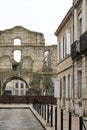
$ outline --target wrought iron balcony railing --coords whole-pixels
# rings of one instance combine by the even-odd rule
[[[81,35],[80,40],[80,50],[83,54],[87,49],[87,31]]]
[[[71,46],[71,55],[72,59],[74,59],[79,55],[80,51],[80,40],[79,42],[78,40],[74,42]]]
[[[87,31],[80,36],[80,40],[78,42],[78,40],[74,42],[71,46],[71,55],[72,59],[74,59],[82,55],[83,54],[87,53]]]

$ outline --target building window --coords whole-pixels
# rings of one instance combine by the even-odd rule
[[[18,95],[18,90],[15,90],[15,95]]]
[[[80,70],[78,70],[78,98],[81,98],[82,96],[82,71]]]
[[[77,86],[78,84],[77,89],[77,94],[78,98],[81,98],[82,96],[82,59],[79,59],[77,62]]]
[[[23,82],[22,84],[21,82],[21,88],[25,87],[24,86]]]
[[[66,32],[64,36],[59,39],[58,44],[58,57],[59,61],[63,60],[65,57],[71,53],[71,41],[70,34],[71,36],[70,30],[71,29],[67,30],[66,31]]]
[[[24,95],[24,92],[25,91],[21,90],[21,95]]]
[[[64,75],[63,80],[63,98],[66,98],[66,77]]]
[[[81,11],[78,15],[78,27],[79,39],[82,33],[82,15]]]
[[[15,83],[15,88],[18,88],[18,82]]]
[[[68,98],[70,98],[70,97],[71,91],[70,93],[71,89],[70,88],[71,84],[70,79],[70,75],[68,75]]]

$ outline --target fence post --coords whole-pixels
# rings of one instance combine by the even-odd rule
[[[53,127],[53,106],[51,106],[51,127]]]
[[[45,103],[45,109],[44,118],[46,121],[46,105]]]
[[[42,104],[42,119],[43,117],[43,102]]]
[[[80,130],[82,130],[82,127],[83,121],[82,117],[79,117],[79,126]]]
[[[55,107],[55,130],[57,130],[57,107]]]
[[[69,129],[67,130],[71,130],[72,126],[72,114],[73,113],[69,112]]]
[[[82,119],[83,115],[83,107],[80,106],[79,109],[79,126],[80,130],[82,130],[83,124],[83,117]]]
[[[49,123],[49,104],[47,104],[47,123]]]
[[[41,102],[40,104],[40,116],[41,114]]]
[[[61,130],[63,130],[63,109],[61,109]]]

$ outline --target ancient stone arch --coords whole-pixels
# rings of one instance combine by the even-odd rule
[[[0,31],[0,91],[4,91],[5,90],[5,86],[8,80],[9,79],[13,79],[17,78],[25,81],[28,87],[29,87],[29,84],[33,81],[34,77],[33,75],[39,74],[42,77],[44,77],[45,74],[49,74],[53,76],[56,72],[57,56],[57,49],[56,45],[49,46],[45,46],[45,41],[44,36],[42,33],[31,31],[21,26],[17,26],[10,29],[5,29],[7,30]],[[51,51],[52,55],[52,71],[50,71],[50,72],[46,70],[46,66],[44,63],[44,52],[47,50]],[[14,56],[14,51],[16,50],[20,50],[21,54],[21,58],[20,62],[15,61]],[[41,85],[37,87],[43,86],[42,83],[42,79],[44,78],[41,78],[40,84]],[[18,43],[16,44],[13,43],[17,40],[15,39],[19,39]],[[43,87],[40,88],[43,89]]]
[[[12,76],[14,77],[10,77],[4,81],[3,86],[3,91],[4,91],[7,83],[12,80],[17,80],[15,79],[20,80],[21,80],[25,82],[25,83],[28,88],[28,85],[27,80],[26,82],[23,78],[16,76]]]

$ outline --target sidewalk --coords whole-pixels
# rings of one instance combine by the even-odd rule
[[[0,104],[0,109],[7,108],[29,108],[30,105],[28,104]]]
[[[47,122],[36,112],[32,106],[31,104],[30,107],[30,108],[34,114],[45,128],[47,130],[55,130],[55,126],[51,127],[49,126],[51,125],[47,124]],[[69,130],[69,113],[68,113],[65,111],[63,111],[63,130]],[[72,119],[71,117],[72,121],[72,125],[71,123],[72,127],[71,129],[74,130],[80,130],[79,125],[79,117],[76,115],[72,114]],[[58,130],[61,130],[60,126],[60,122],[61,118],[59,115],[57,120],[59,121],[57,121],[58,125]],[[87,130],[87,122],[86,120],[86,122],[84,122],[86,129]],[[60,116],[60,109],[58,113]],[[83,118],[86,119],[87,120],[87,119],[87,118]],[[85,130],[84,128],[83,130]]]
[[[47,124],[47,123],[37,112],[36,110],[35,112],[35,110],[32,105],[33,104],[29,105],[30,108],[33,113],[38,120],[44,128],[46,130],[55,130],[52,126],[51,128],[49,124]]]

